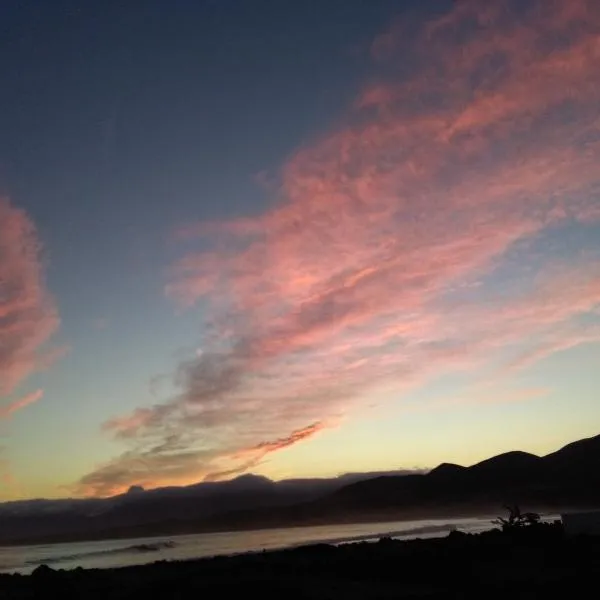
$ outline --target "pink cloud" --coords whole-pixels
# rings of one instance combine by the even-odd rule
[[[600,327],[594,327],[590,329],[575,330],[571,331],[553,332],[541,339],[535,347],[521,354],[511,362],[510,367],[514,369],[525,369],[554,354],[566,351],[579,346],[591,344],[600,344]]]
[[[4,406],[0,406],[0,419],[11,417],[14,413],[40,400],[43,396],[44,392],[40,388]]]
[[[184,466],[189,478],[238,472],[255,464],[244,454],[280,439],[300,442],[289,432],[302,431],[312,422],[326,428],[362,404],[370,389],[387,385],[406,390],[446,371],[476,368],[529,339],[543,338],[551,328],[567,326],[577,330],[577,319],[594,312],[600,303],[600,276],[592,261],[579,261],[558,271],[545,265],[522,286],[514,284],[493,295],[485,281],[515,252],[525,263],[530,245],[563,228],[597,223],[600,155],[600,6],[591,0],[532,2],[526,11],[511,12],[511,4],[458,3],[452,12],[423,26],[419,36],[402,37],[394,27],[375,43],[373,51],[383,68],[353,103],[342,125],[301,149],[282,166],[280,187],[272,208],[260,216],[185,226],[185,237],[200,236],[204,250],[186,254],[174,268],[167,293],[187,308],[199,301],[208,307],[210,335],[201,354],[182,365],[176,377],[182,394],[165,402],[112,420],[105,427],[133,446],[109,467],[120,476],[112,479],[100,468],[90,476],[96,484],[134,482],[139,474],[130,462],[149,452],[158,459],[156,481],[177,464],[165,439],[182,451],[197,451]],[[412,74],[393,66],[406,66],[406,50],[415,60]]]
[[[16,386],[45,364],[47,355],[43,349],[44,345],[58,328],[59,320],[55,307],[45,288],[40,255],[40,246],[33,223],[24,212],[14,207],[7,200],[0,200],[0,397],[6,396],[15,390]]]
[[[119,437],[126,438],[135,436],[138,430],[148,425],[154,416],[152,409],[146,408],[138,408],[132,413],[128,415],[120,417],[116,417],[105,422],[102,427],[106,431],[113,432]]]
[[[253,447],[221,454],[216,458],[213,453],[200,450],[181,450],[177,440],[173,437],[165,439],[162,446],[158,446],[141,451],[129,451],[82,478],[75,489],[78,494],[85,496],[110,496],[126,490],[134,480],[140,485],[151,487],[159,485],[172,485],[189,483],[191,477],[200,478],[206,481],[214,481],[235,476],[256,466],[270,453],[286,448],[311,437],[323,429],[323,424],[315,423],[301,429],[293,431],[288,435],[268,442],[262,442]]]

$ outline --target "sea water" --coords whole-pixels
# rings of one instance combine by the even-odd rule
[[[186,560],[195,558],[288,548],[315,543],[327,543],[336,544],[357,541],[373,541],[385,536],[399,539],[426,538],[445,536],[454,529],[470,533],[477,533],[494,527],[490,518],[465,518],[377,523],[345,524],[241,531],[141,538],[9,547],[0,547],[0,572],[28,574],[40,564],[46,564],[56,569],[91,568],[110,568],[149,563],[159,560]]]

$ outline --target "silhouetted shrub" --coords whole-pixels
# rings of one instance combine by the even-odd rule
[[[508,532],[519,530],[525,527],[534,527],[540,524],[540,517],[539,513],[529,512],[522,513],[519,506],[515,504],[512,506],[505,506],[508,512],[508,518],[499,517],[492,522],[497,525],[500,525],[503,531]]]

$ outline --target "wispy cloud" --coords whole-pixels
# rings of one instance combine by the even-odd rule
[[[16,412],[40,400],[43,396],[43,390],[38,389],[4,406],[0,406],[0,420],[6,418],[11,417]]]
[[[45,288],[40,253],[40,245],[34,226],[26,214],[13,206],[6,200],[0,199],[0,398],[6,397],[13,392],[20,383],[33,372],[43,367],[49,356],[44,350],[44,345],[58,328],[59,318],[55,307]]]
[[[600,344],[600,327],[592,327],[588,329],[581,328],[569,331],[550,332],[539,341],[534,347],[522,353],[509,364],[512,369],[524,369],[554,354],[566,351],[575,347],[590,344]]]
[[[256,465],[244,455],[256,448],[284,448],[306,437],[289,434],[332,425],[363,402],[368,390],[379,385],[412,386],[446,370],[475,367],[558,325],[576,327],[577,319],[594,311],[600,302],[600,277],[592,259],[574,263],[558,271],[543,266],[522,285],[507,285],[500,295],[489,282],[500,265],[511,259],[522,263],[530,246],[560,229],[597,225],[600,184],[600,70],[600,5],[592,0],[552,1],[540,2],[457,3],[454,11],[433,22],[423,23],[419,35],[404,35],[396,25],[373,43],[374,77],[352,105],[342,125],[300,150],[283,167],[275,205],[261,216],[185,227],[186,236],[199,236],[203,250],[186,255],[174,268],[168,294],[188,308],[200,301],[208,308],[207,333],[202,355],[182,364],[176,378],[183,393],[167,401],[112,420],[104,427],[131,445],[131,450],[82,480],[91,493],[112,493],[127,483],[229,474]]]

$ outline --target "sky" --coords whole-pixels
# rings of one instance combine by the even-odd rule
[[[512,448],[544,454],[576,439],[600,433],[600,4],[595,0],[429,0],[289,0],[170,0],[81,2],[72,0],[3,0],[0,9],[0,500],[49,497],[114,495],[138,484],[148,488],[230,478],[249,472],[273,478],[333,476],[348,472],[433,467],[443,461],[467,465]]]

